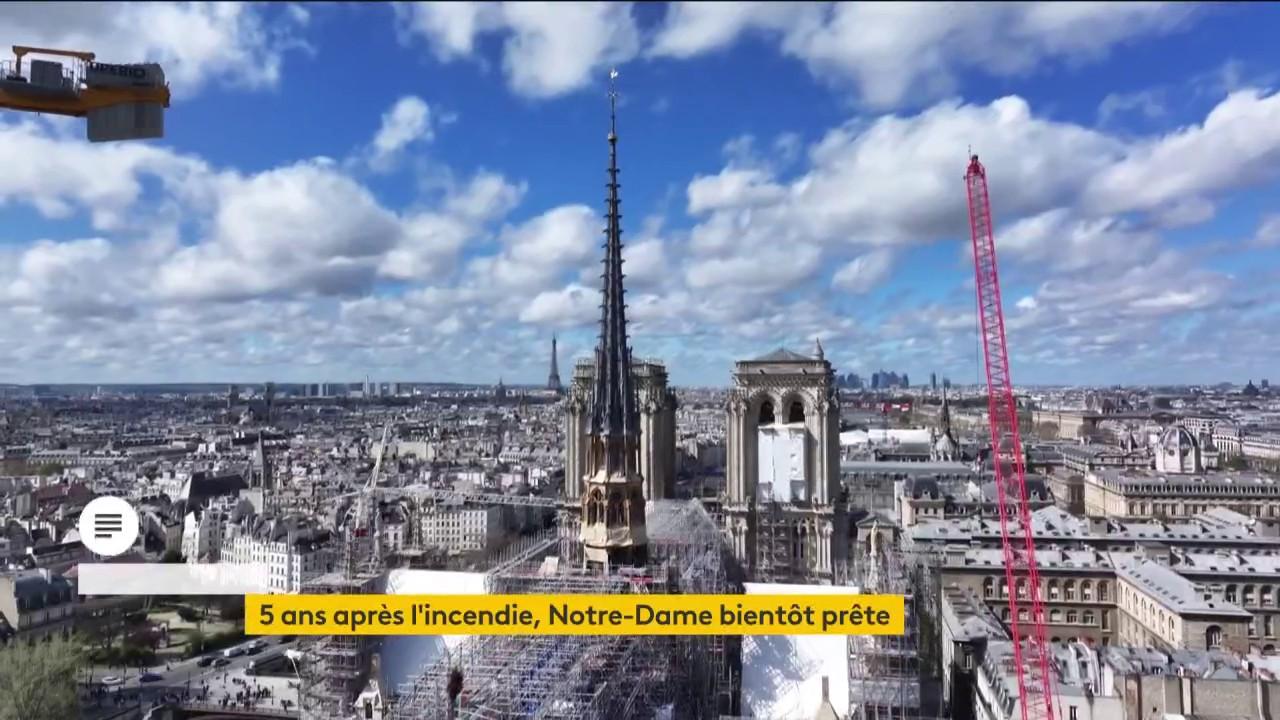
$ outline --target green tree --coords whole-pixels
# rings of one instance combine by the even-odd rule
[[[10,647],[0,648],[0,699],[0,720],[63,720],[79,716],[76,682],[83,665],[84,656],[79,646],[73,642],[58,638],[47,642],[37,642],[33,647],[19,641]]]

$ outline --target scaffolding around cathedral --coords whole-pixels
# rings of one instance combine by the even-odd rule
[[[818,535],[815,520],[823,516],[824,507],[771,501],[756,502],[748,516],[755,538],[755,561],[752,577],[755,582],[768,583],[827,584],[839,579],[841,563],[837,564],[835,575],[810,555],[817,552]],[[833,522],[836,510],[832,507]]]
[[[467,638],[398,690],[391,717],[400,720],[449,717],[459,720],[503,720],[534,717],[567,720],[650,718],[665,708],[679,718],[715,718],[733,712],[738,680],[734,671],[737,647],[732,639],[718,636],[478,636]],[[648,567],[606,576],[583,569],[582,562],[552,554],[555,542],[544,544],[545,554],[526,553],[496,567],[485,580],[489,593],[611,594],[722,593],[741,592],[741,585],[731,579],[732,570],[718,530],[697,501],[659,501],[651,504],[647,519],[650,554]]]
[[[369,675],[372,657],[379,645],[379,637],[339,635],[319,637],[305,650],[311,659],[304,667],[301,675],[300,716],[303,720],[328,720],[353,716],[356,697],[365,686]],[[306,584],[305,594],[375,594],[381,592],[384,575],[357,568],[353,573],[344,570],[322,576]]]
[[[370,674],[372,659],[380,644],[380,638],[373,636],[336,635],[319,637],[305,649],[310,658],[300,676],[300,716],[302,720],[330,720],[354,716],[356,698],[365,686]],[[376,521],[369,529],[366,519],[377,510],[377,493],[366,493],[357,498],[359,520],[342,543],[342,552],[336,571],[321,576],[305,584],[304,594],[375,594],[384,591],[385,577]]]
[[[894,542],[881,544],[873,530],[872,539],[851,560],[848,574],[850,583],[864,593],[904,595],[906,616],[903,635],[882,636],[852,635],[848,637],[850,720],[903,720],[920,717],[922,707],[919,635],[919,593],[912,576],[912,568]]]

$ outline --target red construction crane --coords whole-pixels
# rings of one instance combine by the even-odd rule
[[[979,328],[983,343],[988,392],[988,411],[1006,575],[1009,611],[1022,720],[1051,720],[1055,719],[1051,648],[1047,641],[1031,521],[1030,500],[1027,489],[1016,402],[1011,381],[986,172],[976,155],[972,155],[965,175],[974,259]],[[1011,539],[1010,526],[1020,520],[1022,539]]]

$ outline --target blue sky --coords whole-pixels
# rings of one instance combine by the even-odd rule
[[[969,145],[982,156],[990,173],[1015,383],[1240,382],[1275,374],[1280,246],[1280,70],[1272,47],[1280,16],[1263,6],[1168,4],[811,5],[743,4],[478,4],[312,5],[8,3],[0,6],[0,42],[93,50],[106,62],[160,61],[174,93],[164,141],[89,146],[77,121],[5,113],[0,122],[0,382],[110,381],[337,381],[355,379],[543,382],[551,333],[560,334],[562,367],[592,347],[606,150],[608,68],[619,67],[622,190],[634,352],[665,359],[677,384],[727,383],[733,362],[784,345],[808,350],[819,336],[840,372],[897,369],[922,382],[932,371],[966,383],[977,379],[972,281],[962,179]]]

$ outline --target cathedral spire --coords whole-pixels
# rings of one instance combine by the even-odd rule
[[[611,566],[622,565],[644,566],[647,560],[646,503],[643,478],[639,470],[639,420],[637,392],[631,372],[631,351],[626,328],[617,151],[615,70],[610,73],[611,124],[608,138],[610,149],[599,342],[595,353],[594,383],[589,411],[589,447],[582,507],[581,539],[584,546],[584,559],[589,563],[602,564],[608,573]]]
[[[944,435],[951,436],[952,432],[951,417],[949,405],[949,401],[946,388],[944,385],[942,404],[939,418],[941,430]]]
[[[616,70],[610,72],[610,157],[603,267],[600,333],[596,356],[595,384],[591,411],[591,433],[605,440],[603,468],[610,473],[627,471],[627,448],[638,431],[637,402],[630,371],[631,357],[626,326],[622,263],[621,224],[617,156],[616,110],[618,96],[615,85],[617,74]]]

